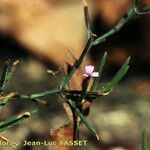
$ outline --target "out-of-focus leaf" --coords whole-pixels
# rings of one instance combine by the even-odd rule
[[[103,94],[107,94],[112,91],[113,87],[117,85],[119,82],[124,76],[127,72],[129,68],[129,66],[128,66],[130,61],[130,57],[127,58],[129,59],[127,59],[119,70],[112,79],[112,80],[101,87],[101,91]]]
[[[26,112],[22,114],[15,116],[1,122],[0,123],[0,132],[1,132],[9,128],[23,120],[29,117],[34,113],[37,111],[32,111],[34,112],[29,113],[31,112]]]
[[[6,77],[8,73],[10,65],[10,60],[6,61],[6,62],[2,72],[2,76],[0,82],[0,91],[3,91],[6,84],[6,80],[8,80],[6,78],[8,77]]]
[[[2,92],[5,88],[7,84],[10,80],[14,72],[16,67],[19,62],[19,60],[15,61],[12,65],[11,67],[10,60],[8,60],[5,65],[3,70],[2,77],[0,83],[0,88],[2,89],[0,89]]]
[[[98,70],[100,76],[101,78],[102,73],[106,60],[107,56],[107,52],[105,52],[102,57],[102,58],[99,63]],[[91,91],[96,91],[97,88],[99,83],[100,77],[99,79],[98,77],[94,79],[91,89]]]
[[[148,150],[148,144],[147,139],[147,135],[145,131],[142,131],[141,138],[141,150]]]

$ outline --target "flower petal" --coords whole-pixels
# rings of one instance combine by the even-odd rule
[[[85,66],[85,73],[89,74],[90,71],[89,66]]]
[[[90,75],[94,70],[94,66],[90,65]]]
[[[99,72],[94,72],[90,75],[93,77],[99,77]]]
[[[86,74],[83,74],[84,77],[90,77]]]

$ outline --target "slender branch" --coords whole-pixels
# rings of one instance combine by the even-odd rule
[[[72,100],[68,99],[68,101],[67,101],[70,106],[74,111],[80,118],[85,125],[91,132],[92,133],[96,136],[97,140],[99,140],[99,137],[96,131],[92,126],[90,122],[87,120],[86,119],[79,109],[77,108]]]
[[[53,89],[55,90],[46,91],[39,93],[28,95],[19,95],[19,98],[26,99],[34,99],[43,97],[54,94],[58,94],[61,90],[62,89]]]
[[[94,38],[95,37],[91,36],[86,45],[85,48],[81,54],[79,58],[74,64],[71,68],[71,70],[68,75],[67,74],[60,85],[60,89],[63,89],[68,83],[75,72],[79,67],[82,63],[85,57],[93,45],[93,42]]]
[[[143,8],[140,6],[140,0],[135,0],[133,1],[134,5],[134,11],[135,11],[137,15],[141,15],[150,13],[150,6],[147,6]]]
[[[84,79],[82,85],[82,93],[80,101],[82,101],[80,102],[84,101],[86,92],[88,88],[89,83],[91,78],[89,77],[88,77]]]
[[[139,15],[150,13],[150,6],[144,7],[145,8],[140,8],[139,2],[141,1],[137,0],[134,0],[133,3],[133,5],[123,17],[117,24],[115,27],[114,27],[109,31],[103,35],[95,39],[94,44],[95,45],[97,45],[105,41],[110,37],[116,33],[125,25],[131,20],[134,16]]]
[[[141,12],[141,15],[143,11],[143,14],[147,14],[150,13],[150,6],[146,6],[148,7],[143,8]]]
[[[105,41],[110,37],[116,33],[128,22],[136,15],[136,13],[133,9],[133,8],[134,7],[130,8],[126,15],[124,15],[124,17],[120,20],[116,26],[115,26],[109,31],[103,35],[99,37],[96,39],[95,38],[94,45],[97,45]]]
[[[52,90],[42,92],[29,95],[15,95],[11,97],[7,97],[11,95],[8,95],[4,97],[3,92],[8,82],[11,78],[16,66],[18,62],[18,61],[14,62],[12,67],[10,66],[10,62],[8,61],[5,66],[2,74],[2,78],[0,81],[0,93],[1,95],[0,100],[6,100],[2,104],[0,109],[5,105],[7,101],[7,99],[14,98],[19,98],[32,100],[40,103],[46,105],[46,101],[39,100],[38,98],[39,98],[54,94],[62,94],[62,96],[65,100],[65,102],[69,105],[72,110],[74,123],[74,140],[76,137],[76,132],[78,129],[79,121],[78,123],[77,121],[78,116],[85,125],[97,138],[99,141],[99,137],[97,134],[95,130],[90,123],[85,117],[81,109],[76,100],[79,100],[76,98],[84,98],[90,100],[96,99],[98,97],[105,95],[111,91],[106,90],[119,82],[119,81],[122,77],[127,72],[128,68],[128,63],[127,65],[122,73],[118,73],[112,80],[109,84],[105,86],[107,88],[103,89],[108,92],[106,92],[100,93],[102,92],[96,91],[96,90],[99,80],[95,80],[94,87],[92,91],[87,91],[87,86],[83,87],[86,88],[79,91],[67,91],[66,92],[65,87],[68,83],[76,71],[80,66],[87,55],[90,49],[95,45],[100,44],[116,33],[127,23],[135,16],[138,15],[150,13],[150,6],[149,6],[142,8],[139,6],[140,0],[135,0],[133,1],[133,5],[118,23],[118,24],[109,31],[103,35],[95,39],[94,40],[95,35],[91,32],[91,29],[90,18],[87,3],[86,5],[86,0],[83,1],[85,2],[84,9],[85,19],[88,37],[88,40],[86,45],[78,60],[76,60],[70,71],[64,78],[59,87],[59,88]],[[26,112],[22,114],[11,118],[0,123],[1,131],[5,130],[26,118],[30,117],[34,112],[28,113],[30,112]],[[99,72],[102,72],[103,66],[105,61],[105,57],[102,63],[102,64],[99,68]],[[55,75],[55,72],[51,71],[49,72]],[[0,137],[2,139],[7,140],[2,137]],[[70,115],[69,113],[68,116]]]
[[[44,97],[49,95],[56,94],[60,93],[63,89],[68,83],[75,72],[79,67],[83,61],[85,57],[93,45],[93,40],[94,38],[92,34],[85,47],[85,48],[81,54],[80,57],[74,64],[71,68],[71,72],[70,70],[69,74],[66,75],[61,83],[59,88],[57,89],[52,90],[50,91],[46,91],[39,93],[28,95],[20,95],[20,98],[25,99],[32,99]]]
[[[91,24],[89,12],[88,6],[86,0],[83,0],[84,8],[84,13],[85,21],[87,32],[87,36],[89,39],[91,32]]]
[[[148,6],[144,8],[140,8],[134,7],[134,12],[135,10],[136,14],[141,15],[145,14],[149,14],[150,12],[150,6]]]
[[[63,89],[68,83],[75,72],[79,67],[83,61],[85,57],[93,45],[94,34],[93,36],[92,34],[85,47],[85,48],[81,54],[80,57],[74,64],[71,68],[71,71],[66,75],[61,83],[59,88],[57,89],[55,89],[50,91],[46,91],[39,93],[28,95],[20,95],[20,98],[25,99],[30,99],[39,98],[50,95],[55,94],[56,94],[60,93]]]
[[[57,89],[50,91],[45,91],[40,93],[29,95],[31,96],[23,95],[22,94],[21,98],[27,98],[31,99],[38,98],[61,92],[63,89],[68,83],[75,72],[79,67],[82,63],[85,57],[93,45],[95,45],[99,44],[103,42],[108,38],[119,31],[124,25],[128,22],[136,15],[138,15],[138,13],[135,8],[140,7],[138,6],[137,5],[137,0],[136,0],[133,7],[131,7],[127,13],[119,22],[116,26],[109,31],[103,35],[99,37],[94,40],[94,34],[92,34],[91,32],[90,37],[85,47],[85,48],[81,54],[79,58],[74,64],[71,69],[71,70],[68,75],[65,76],[61,84],[60,85],[59,89]],[[87,27],[90,27],[89,17],[88,8],[87,10],[87,5],[85,5],[86,7],[85,13],[85,17],[87,21]],[[149,11],[149,7],[146,7],[142,9],[143,11],[139,13],[144,13]]]
[[[78,134],[77,122],[77,118],[78,118],[75,113],[73,109],[70,107],[72,111],[73,119],[73,140],[74,140],[78,139],[77,132]]]

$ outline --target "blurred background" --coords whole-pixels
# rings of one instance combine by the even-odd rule
[[[6,91],[16,91],[23,94],[29,94],[51,89],[58,87],[63,75],[61,71],[54,76],[47,73],[47,69],[51,69],[57,71],[59,67],[63,67],[66,63],[72,65],[74,61],[78,58],[84,47],[86,42],[85,26],[82,0],[12,0],[0,0],[0,73],[7,59],[15,60],[20,59],[21,61]],[[108,50],[108,57],[104,72],[101,78],[101,83],[109,81],[128,56],[131,56],[130,70],[126,76],[111,94],[96,101],[92,105],[89,118],[100,135],[100,142],[97,142],[95,138],[91,135],[87,129],[83,126],[81,132],[81,137],[88,140],[87,146],[79,149],[108,150],[140,150],[140,134],[144,128],[148,134],[148,139],[150,139],[150,72],[149,70],[150,66],[150,15],[142,15],[135,18],[130,22],[119,32],[102,45],[94,47],[87,58],[85,64],[91,63],[96,65],[103,52]],[[37,109],[38,113],[31,118],[24,121],[20,124],[1,134],[18,143],[22,143],[24,139],[33,140],[50,140],[50,129],[57,129],[68,121],[68,119],[63,109],[61,101],[58,96],[44,97],[49,103],[48,107],[24,100],[11,101],[4,109],[0,116],[1,120],[22,112]],[[125,13],[131,5],[131,0],[88,0],[92,24],[92,28],[94,33],[99,36],[111,29]],[[50,150],[54,147],[21,147],[20,145],[19,150]],[[82,72],[79,76],[75,77],[72,83],[73,88],[79,89],[80,82],[75,85],[73,83],[81,80]],[[150,5],[150,0],[142,0],[141,6]],[[0,147],[0,150],[5,150],[6,147]],[[7,147],[8,150],[12,150],[12,147]]]

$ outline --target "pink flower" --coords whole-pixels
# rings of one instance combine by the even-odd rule
[[[88,77],[99,77],[99,72],[93,72],[94,70],[94,66],[90,65],[86,66],[85,67],[85,74],[84,72],[83,76]]]

